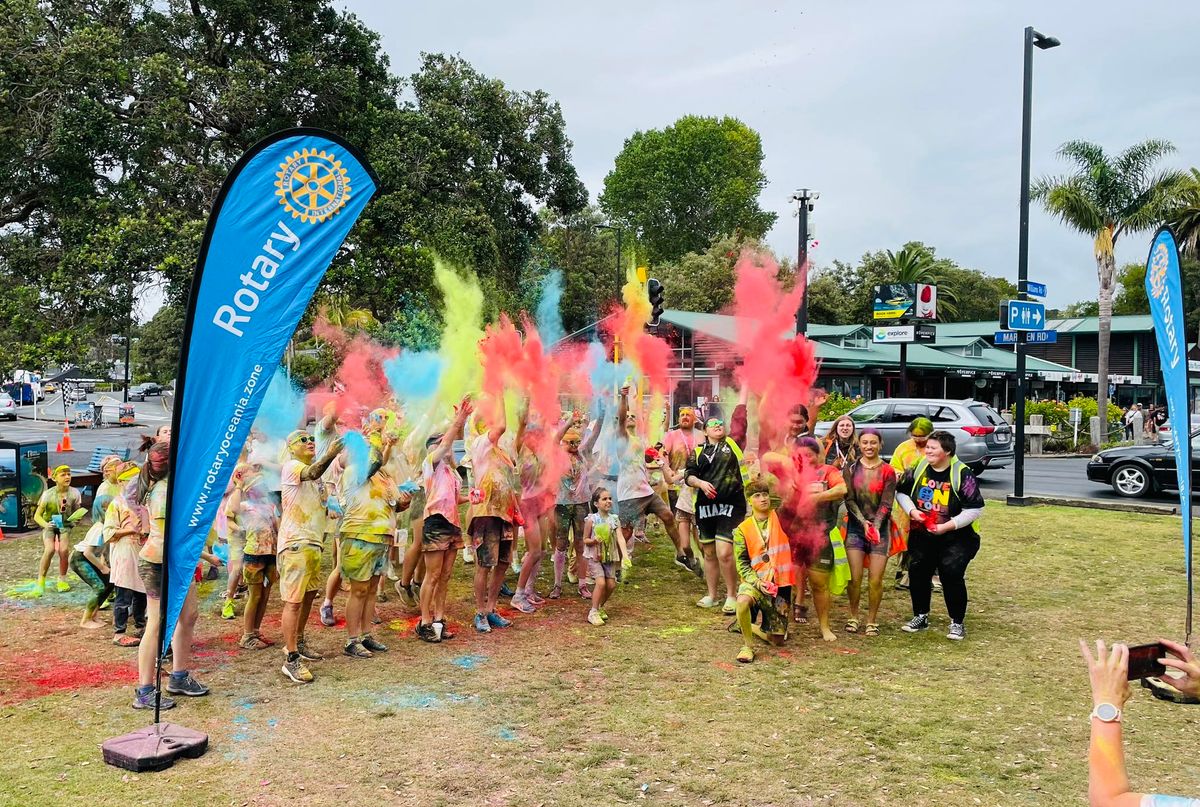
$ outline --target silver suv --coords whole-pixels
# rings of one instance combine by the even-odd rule
[[[870,426],[883,436],[883,456],[889,460],[897,446],[908,438],[907,429],[913,419],[922,416],[931,419],[935,430],[947,430],[956,437],[957,456],[978,475],[988,468],[1001,468],[1012,464],[1014,457],[1012,429],[990,405],[970,399],[962,400],[938,399],[894,398],[866,402],[847,413],[860,428]],[[816,433],[823,438],[832,426],[832,421],[823,421],[817,424]]]

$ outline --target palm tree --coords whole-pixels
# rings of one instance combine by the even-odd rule
[[[1192,168],[1180,185],[1175,208],[1167,217],[1178,241],[1181,252],[1196,257],[1200,257],[1200,169]]]
[[[1041,201],[1045,209],[1073,229],[1092,237],[1099,286],[1098,301],[1098,412],[1107,413],[1109,354],[1113,293],[1116,270],[1114,247],[1121,234],[1150,230],[1160,225],[1172,208],[1186,173],[1170,170],[1154,173],[1155,163],[1175,150],[1169,141],[1151,139],[1137,144],[1112,157],[1096,144],[1079,140],[1065,142],[1059,150],[1059,156],[1074,162],[1077,167],[1075,172],[1064,176],[1039,178],[1030,189],[1032,197]]]
[[[925,247],[919,244],[910,243],[905,245],[899,252],[886,251],[887,260],[894,283],[923,283],[937,286],[937,307],[938,319],[945,321],[952,319],[957,315],[957,299],[953,288],[939,282],[935,259]]]
[[[333,326],[346,330],[365,330],[371,327],[378,325],[378,321],[368,309],[357,309],[352,307],[348,295],[344,294],[325,294],[318,304],[318,310],[328,321]]]

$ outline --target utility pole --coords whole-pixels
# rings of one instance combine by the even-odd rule
[[[129,403],[129,390],[131,375],[130,367],[131,357],[131,336],[133,320],[133,286],[132,275],[127,282],[128,313],[125,340],[124,373],[124,386],[123,403]]]
[[[622,251],[623,229],[614,225],[602,224],[594,225],[594,229],[599,230],[611,230],[616,232],[616,292],[615,296],[618,304],[622,301],[622,289],[624,281],[624,274],[622,271]]]
[[[1038,33],[1032,26],[1024,29],[1023,60],[1023,93],[1018,268],[1018,291],[1020,300],[1029,299],[1027,292],[1028,271],[1031,127],[1033,52],[1035,46],[1043,50],[1059,46],[1060,40]],[[1017,398],[1014,409],[1015,430],[1014,489],[1008,503],[1014,505],[1027,505],[1024,489],[1025,432],[1026,372],[1026,333],[1018,330],[1015,351],[1017,379]]]
[[[799,203],[798,244],[797,266],[796,270],[802,290],[801,300],[796,315],[796,334],[806,334],[808,322],[808,295],[807,291],[808,273],[808,252],[809,238],[808,215],[813,210],[813,202],[819,197],[819,193],[803,188],[792,195],[791,200]]]

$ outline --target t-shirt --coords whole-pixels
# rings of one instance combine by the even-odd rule
[[[42,512],[46,522],[53,524],[53,516],[61,516],[62,526],[59,531],[65,535],[69,534],[71,525],[68,519],[82,504],[81,493],[76,489],[69,486],[66,492],[60,494],[56,486],[50,488],[43,492],[39,500],[38,507]]]
[[[244,540],[244,553],[248,555],[275,555],[278,529],[278,516],[273,498],[264,480],[260,479],[254,484],[249,486],[243,490],[238,510],[233,516],[233,521],[243,534]]]
[[[896,447],[891,459],[890,464],[900,475],[916,466],[924,457],[924,449],[918,448],[914,440],[908,439]]]
[[[399,493],[395,484],[382,468],[358,485],[356,481],[365,478],[370,467],[363,468],[351,462],[347,466],[341,478],[341,503],[343,511],[340,527],[341,533],[357,539],[375,543],[383,543],[395,531],[394,508],[391,503]],[[379,464],[382,455],[378,438],[373,436],[370,442],[368,466]]]
[[[620,520],[616,513],[610,513],[606,518],[599,513],[592,513],[585,518],[592,526],[592,535],[598,544],[584,547],[584,557],[603,563],[614,562],[617,556],[615,539],[617,532],[620,528]]]
[[[869,468],[860,460],[844,468],[843,473],[847,488],[845,501],[850,517],[850,528],[858,532],[862,529],[860,520],[865,520],[885,532],[892,506],[898,480],[895,469],[886,463],[880,463],[876,468]]]
[[[1152,794],[1144,794],[1140,802],[1140,807],[1200,807],[1200,799]]]
[[[493,443],[488,434],[484,433],[475,437],[469,444],[469,449],[475,489],[472,493],[472,502],[468,514],[468,522],[478,517],[497,517],[511,523],[518,506],[519,481],[515,464],[504,440],[499,443]]]
[[[149,492],[147,502],[149,521],[149,530],[147,538],[140,552],[140,557],[147,562],[158,564],[163,563],[163,549],[165,529],[166,507],[168,480],[164,479],[154,483]]]
[[[957,494],[953,491],[950,466],[942,471],[936,471],[930,466],[926,466],[919,478],[915,477],[916,467],[906,472],[897,487],[897,491],[905,494],[912,500],[915,507],[923,512],[935,514],[936,523],[944,524],[960,514],[966,509],[978,509],[984,507],[984,501],[974,474],[965,465],[961,470],[960,489]],[[938,536],[948,541],[977,535],[973,524]],[[926,532],[924,524],[914,518],[910,529],[915,532]]]
[[[89,529],[83,540],[74,546],[74,550],[83,553],[87,547],[97,548],[102,547],[105,539],[104,530],[104,521],[97,521]]]
[[[671,469],[678,472],[686,469],[688,459],[694,452],[695,446],[701,444],[705,441],[704,431],[694,427],[689,430],[678,428],[670,430],[664,437],[663,446]],[[671,490],[680,490],[683,486],[683,479],[671,485]]]
[[[422,466],[422,483],[426,493],[426,500],[423,517],[428,518],[433,515],[442,515],[451,525],[460,526],[459,505],[459,495],[461,479],[454,466],[453,452],[449,451],[435,466],[430,455],[426,457]]]
[[[650,483],[648,470],[645,465],[645,448],[639,439],[626,437],[621,443],[620,465],[617,483],[617,501],[625,501],[639,499],[652,495],[654,491]]]
[[[715,510],[717,514],[739,518],[745,514],[746,500],[739,458],[734,449],[736,444],[727,436],[722,442],[714,444],[706,442],[701,444],[699,452],[695,452],[689,457],[686,474],[713,484],[716,489],[716,496],[710,499],[702,492],[698,492],[696,500],[698,518],[706,518],[705,510]],[[733,512],[724,512],[731,507]]]
[[[279,524],[277,547],[279,551],[292,546],[308,545],[322,547],[326,528],[326,488],[322,479],[304,480],[302,474],[309,466],[295,458],[284,463],[281,473],[282,491],[282,513]]]
[[[590,499],[592,488],[592,483],[588,469],[588,463],[580,453],[567,453],[569,464],[560,481],[557,503],[562,505],[587,503]]]

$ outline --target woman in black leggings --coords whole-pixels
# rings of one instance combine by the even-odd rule
[[[947,431],[935,431],[929,436],[925,451],[925,459],[905,473],[896,490],[896,503],[912,518],[908,547],[909,556],[910,592],[914,617],[901,629],[913,634],[928,628],[933,574],[939,575],[951,624],[947,638],[953,640],[966,639],[965,618],[968,600],[965,578],[966,568],[980,548],[980,537],[973,524],[982,513],[984,502],[974,475],[955,455],[956,443],[954,436]]]

